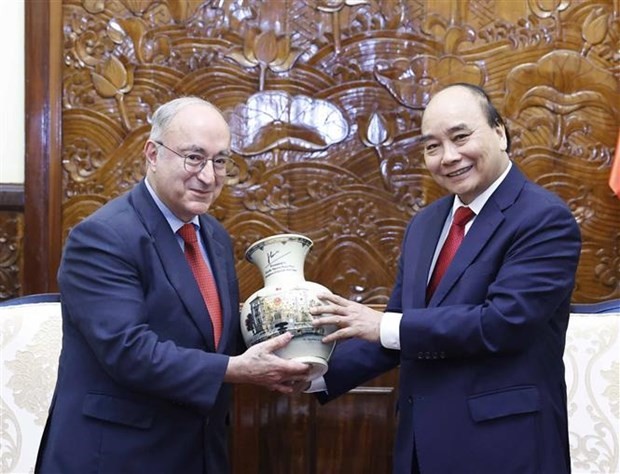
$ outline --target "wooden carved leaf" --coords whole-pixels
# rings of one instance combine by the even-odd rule
[[[582,37],[591,45],[595,45],[603,41],[608,32],[608,16],[603,8],[598,8],[592,10],[584,22]]]
[[[275,60],[278,54],[278,50],[276,37],[274,31],[266,31],[258,35],[255,42],[255,53],[258,60],[263,64],[268,64]]]
[[[167,2],[171,15],[176,22],[183,22],[189,19],[196,11],[198,7],[202,4],[204,0],[168,0]]]
[[[410,60],[406,58],[397,58],[391,63],[384,62],[378,63],[375,69],[375,75],[378,82],[382,85],[403,105],[413,108],[424,108],[432,93],[438,86],[455,82],[465,82],[477,85],[483,85],[484,75],[480,67],[476,64],[468,63],[456,56],[448,55],[438,58],[423,54],[415,57]]]
[[[343,113],[337,106],[328,101],[301,95],[292,95],[278,90],[254,94],[248,98],[247,102],[236,107],[230,118],[232,138],[232,148],[235,152],[245,156],[256,155],[275,148],[307,151],[320,150],[344,140],[348,134],[349,128]]]
[[[124,5],[135,15],[142,15],[147,9],[152,2],[149,0],[121,0]]]
[[[131,70],[126,69],[122,62],[116,56],[110,56],[99,69],[99,72],[92,72],[91,75],[96,91],[103,97],[109,98],[117,95],[117,94],[126,92],[131,89],[133,80],[133,75]]]
[[[551,52],[535,63],[524,64],[516,67],[507,77],[508,92],[506,96],[506,106],[509,110],[515,106],[515,101],[519,100],[519,94],[511,94],[511,89],[529,90],[539,86],[547,86],[563,94],[582,93],[586,91],[595,91],[607,98],[611,99],[617,87],[617,83],[611,74],[595,66],[577,53],[570,51]]]

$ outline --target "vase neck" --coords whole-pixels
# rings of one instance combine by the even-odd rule
[[[298,282],[305,281],[304,272],[304,264],[305,258],[312,242],[307,239],[292,238],[275,238],[259,247],[254,250],[248,260],[258,267],[263,277],[265,286],[289,286]]]
[[[292,284],[301,282],[305,280],[302,267],[302,271],[294,270],[277,270],[270,272],[269,271],[263,272],[264,286],[289,286]]]
[[[263,277],[265,286],[280,286],[289,285],[295,282],[304,281],[304,265],[305,253],[302,248],[292,247],[292,249],[267,249],[262,262],[259,266]]]

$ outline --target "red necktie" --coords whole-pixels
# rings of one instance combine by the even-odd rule
[[[185,243],[185,254],[197,282],[211,318],[214,334],[215,345],[218,345],[222,329],[222,319],[220,302],[215,281],[212,274],[203,257],[198,242],[196,231],[193,224],[189,223],[182,226],[177,232],[183,239]]]
[[[434,268],[433,273],[427,287],[426,300],[429,301],[431,297],[448,267],[463,239],[465,226],[476,214],[468,207],[461,206],[456,211],[446,239],[441,250]]]

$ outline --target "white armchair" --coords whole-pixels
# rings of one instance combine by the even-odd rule
[[[620,299],[589,305],[572,305],[564,357],[568,398],[569,436],[573,474],[620,474],[620,412]]]
[[[33,473],[38,447],[46,420],[50,403],[56,380],[62,333],[59,295],[50,293],[17,298],[0,303],[0,473]]]

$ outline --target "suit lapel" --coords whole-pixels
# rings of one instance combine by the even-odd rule
[[[525,177],[514,164],[505,179],[491,196],[482,209],[470,228],[450,265],[440,282],[428,305],[435,306],[441,303],[466,270],[483,250],[497,229],[505,219],[503,211],[514,203],[525,182]]]
[[[491,201],[487,201],[480,214],[476,219],[469,230],[446,272],[439,283],[429,303],[429,306],[436,306],[443,300],[465,271],[483,249],[498,227],[504,220],[503,214],[499,210]]]
[[[175,289],[186,308],[188,313],[203,337],[207,346],[210,350],[215,351],[213,331],[212,325],[205,308],[205,304],[197,284],[180,246],[168,223],[150,195],[143,181],[131,193],[132,203],[144,226],[151,237],[151,241],[159,257],[166,276]]]
[[[420,236],[420,240],[409,246],[411,252],[407,260],[411,262],[410,267],[402,270],[405,272],[413,271],[411,283],[413,285],[412,298],[412,307],[425,307],[426,303],[425,299],[427,282],[430,268],[436,245],[442,230],[445,220],[452,205],[453,197],[450,196],[442,199],[435,204],[431,212],[420,214],[414,220],[416,226],[415,235]]]

